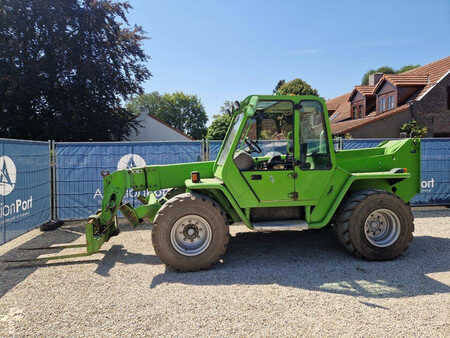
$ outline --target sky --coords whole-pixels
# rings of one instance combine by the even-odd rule
[[[143,85],[146,92],[171,93],[177,91],[197,95],[201,100],[211,121],[213,115],[218,113],[225,100],[242,100],[250,94],[271,94],[278,80],[301,78],[319,91],[319,95],[328,99],[351,91],[354,85],[359,84],[363,75],[367,70],[387,65],[395,69],[408,64],[426,64],[450,55],[450,0],[369,1],[323,0],[318,1],[284,0],[273,1],[197,0],[128,0],[133,7],[128,14],[129,22],[143,27],[149,39],[144,42],[144,49],[151,58],[147,65],[154,76]]]

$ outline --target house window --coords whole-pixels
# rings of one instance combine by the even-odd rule
[[[386,100],[385,97],[381,97],[380,102],[380,112],[384,112],[386,110],[385,107]]]
[[[355,106],[353,106],[353,109],[352,118],[355,119],[357,118],[357,107]]]
[[[394,96],[389,96],[388,99],[388,108],[389,110],[394,108]]]
[[[361,105],[359,105],[358,114],[358,118],[362,118],[363,116],[363,106]]]

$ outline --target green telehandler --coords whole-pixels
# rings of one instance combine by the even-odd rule
[[[120,210],[134,227],[147,220],[152,223],[152,243],[157,254],[164,263],[180,271],[195,271],[211,267],[225,254],[229,238],[229,225],[242,224],[255,231],[292,231],[323,228],[329,225],[335,230],[339,242],[353,255],[370,260],[392,260],[405,251],[413,237],[414,225],[409,202],[420,190],[420,139],[402,139],[382,142],[376,148],[335,151],[325,102],[317,96],[278,96],[254,95],[234,104],[233,119],[216,160],[212,161],[169,165],[153,165],[103,173],[104,196],[101,210],[91,217],[86,226],[86,253],[81,255],[88,255],[98,252],[102,244],[119,233],[116,213]],[[167,194],[158,200],[154,194],[139,198],[143,204],[135,208],[121,202],[128,188],[138,191],[169,189]]]

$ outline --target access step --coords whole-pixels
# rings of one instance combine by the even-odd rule
[[[283,220],[285,221],[254,222],[253,224],[254,230],[260,232],[283,231],[302,231],[308,229],[308,225],[306,221],[302,220]]]

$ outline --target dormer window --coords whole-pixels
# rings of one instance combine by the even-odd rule
[[[353,106],[352,119],[356,119],[357,117],[357,106],[353,105],[355,106]]]
[[[394,95],[393,97],[392,95],[388,97],[388,110],[394,109]]]
[[[386,109],[386,99],[385,97],[381,97],[380,100],[380,112],[384,112]]]
[[[355,86],[354,90],[353,90],[348,99],[351,103],[351,119],[361,119],[368,115],[376,106],[376,98],[373,93],[374,86]]]

